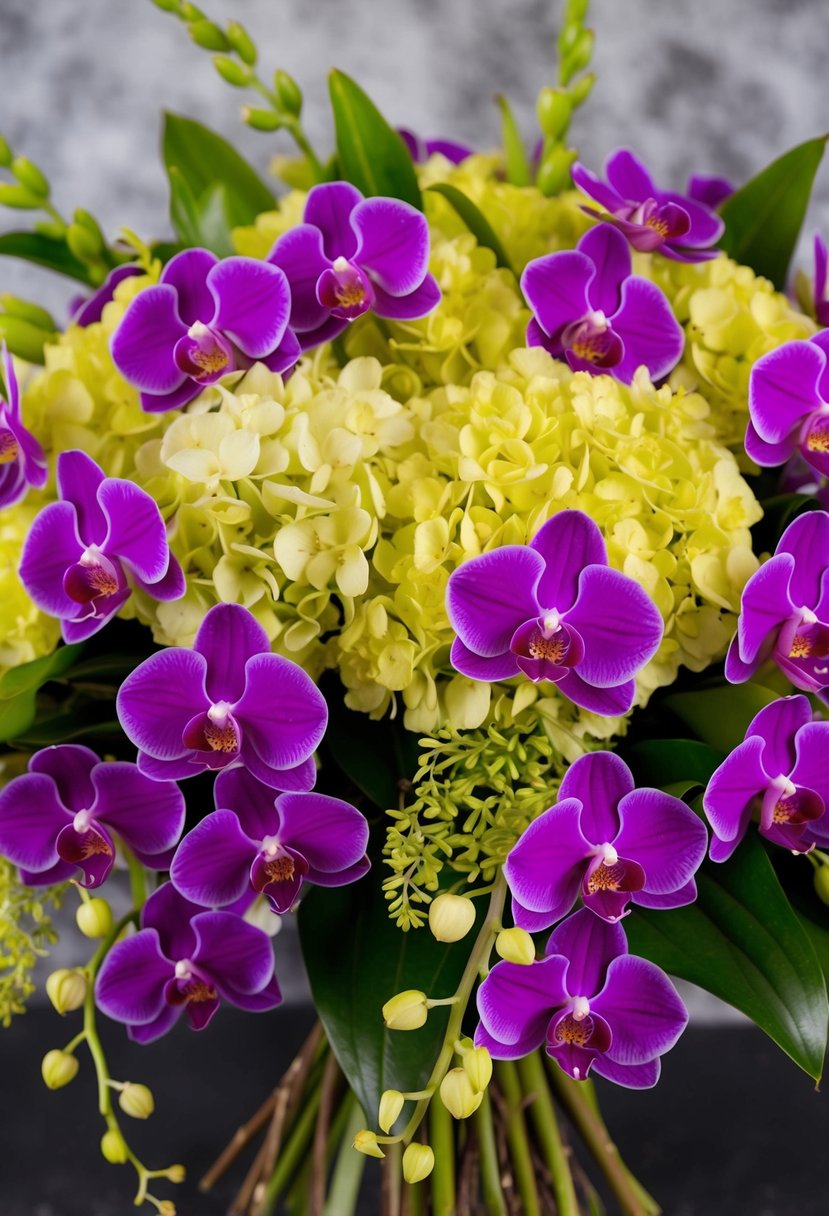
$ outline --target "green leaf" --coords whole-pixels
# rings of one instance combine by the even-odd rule
[[[171,113],[165,113],[163,137],[163,157],[171,183],[171,215],[183,205],[184,192],[173,184],[174,169],[187,186],[186,197],[196,208],[196,214],[201,215],[213,205],[210,201],[211,193],[221,186],[223,193],[224,220],[229,228],[251,224],[261,212],[276,209],[276,198],[255,171],[224,138],[194,120]],[[179,200],[174,195],[178,188]]]
[[[298,918],[301,944],[315,1005],[340,1065],[363,1108],[367,1125],[375,1126],[381,1092],[389,1087],[408,1092],[421,1089],[427,1082],[443,1041],[449,1014],[448,1007],[430,1010],[426,1024],[416,1031],[390,1031],[383,1026],[382,1004],[402,990],[417,989],[436,999],[455,993],[468,957],[474,929],[464,941],[451,945],[438,943],[426,928],[405,933],[391,922],[376,872],[357,884],[337,889],[315,887],[301,903]]]
[[[0,256],[12,256],[41,266],[91,286],[92,281],[88,267],[74,257],[64,241],[35,232],[15,231],[0,234]]]
[[[720,765],[725,757],[725,752],[695,740],[677,739],[656,739],[639,742],[624,750],[624,758],[633,771],[638,786],[666,788],[670,785],[682,785],[685,793],[696,786],[705,786],[716,768]]]
[[[334,116],[337,152],[342,176],[353,184],[366,196],[391,196],[402,200],[422,210],[423,204],[412,159],[400,135],[391,127],[365,92],[347,75],[335,69],[329,75],[329,91]]]
[[[36,705],[38,689],[48,681],[62,676],[71,666],[83,649],[82,645],[62,645],[51,654],[13,668],[0,677],[0,741],[4,742],[21,736],[32,726],[36,718]]]
[[[691,906],[667,911],[636,908],[625,922],[632,953],[644,956],[671,973],[696,984],[742,1011],[774,1040],[803,1070],[818,1081],[822,1073],[829,1021],[829,1005],[823,974],[811,941],[781,887],[765,851],[756,835],[748,836],[729,862],[717,866],[706,862],[697,875],[699,899]]]
[[[520,132],[508,100],[504,95],[497,95],[496,101],[501,113],[502,142],[504,147],[507,181],[514,185],[521,186],[529,185],[531,180],[531,168]]]
[[[823,155],[826,136],[804,142],[777,159],[724,202],[720,210],[726,228],[719,246],[733,259],[752,268],[756,273],[770,279],[778,290],[785,290],[789,265],[795,249],[812,190],[814,179]]]
[[[168,171],[171,192],[170,209],[172,223],[177,236],[185,247],[202,246],[223,257],[234,253],[231,235],[230,203],[225,185],[219,181],[206,189],[200,198],[195,199],[190,186],[180,170],[174,167]]]
[[[479,244],[492,250],[496,257],[497,265],[503,268],[512,269],[508,256],[500,240],[484,215],[470,198],[457,188],[447,183],[436,183],[426,188],[431,192],[439,194],[449,202],[469,230],[476,238]]]
[[[778,698],[778,693],[762,686],[749,682],[741,685],[725,685],[669,695],[665,700],[666,706],[694,731],[698,738],[721,752],[729,752],[742,742],[750,722],[762,708]]]
[[[348,709],[344,702],[344,690],[338,679],[324,681],[322,688],[328,704],[329,718],[324,747],[337,766],[380,812],[398,806],[401,779],[412,780],[417,768],[418,745],[416,737],[402,729],[395,721],[386,717],[376,722],[365,714]]]

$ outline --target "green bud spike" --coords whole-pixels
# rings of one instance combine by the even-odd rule
[[[0,135],[0,167],[7,167],[11,164],[13,156],[12,150],[4,136]]]
[[[99,235],[90,231],[88,227],[77,223],[71,223],[66,231],[66,243],[75,257],[84,262],[88,262],[97,258],[102,251],[102,243]]]
[[[8,183],[0,183],[0,206],[17,209],[26,210],[39,209],[42,200],[25,186]]]
[[[592,30],[582,30],[571,50],[563,57],[560,72],[561,83],[565,85],[579,72],[587,66],[592,56],[594,44],[594,35]]]
[[[561,139],[568,129],[572,112],[573,104],[569,95],[561,90],[545,86],[539,93],[536,106],[536,110],[539,124],[544,135],[547,139],[555,141]]]
[[[573,108],[579,107],[585,103],[591,93],[596,81],[596,77],[595,73],[588,73],[582,77],[571,86],[568,94],[572,104]]]
[[[238,21],[229,21],[226,28],[226,35],[231,47],[245,64],[252,67],[256,64],[258,54],[256,45],[244,27]]]
[[[36,304],[8,293],[0,294],[0,306],[5,313],[10,316],[18,317],[51,334],[59,328],[49,312]]]
[[[50,193],[50,186],[48,180],[42,172],[31,160],[23,156],[16,156],[13,160],[10,167],[12,173],[19,183],[33,194],[44,199],[48,198]]]
[[[270,110],[245,106],[241,110],[242,120],[249,126],[254,129],[268,132],[277,130],[284,125],[284,117]]]
[[[27,320],[17,316],[6,314],[0,316],[0,339],[5,340],[10,352],[30,363],[41,364],[45,361],[43,351],[45,342],[55,336]]]
[[[284,69],[277,69],[274,75],[274,87],[280,106],[289,114],[296,116],[300,114],[303,102],[303,96],[301,90],[295,80]]]
[[[560,193],[571,186],[570,168],[575,160],[577,155],[576,151],[556,143],[545,156],[539,168],[536,183],[543,194],[550,196]]]
[[[245,87],[249,85],[253,76],[251,69],[245,65],[226,55],[214,55],[213,64],[216,70],[225,82],[234,87]]]
[[[197,5],[190,3],[182,3],[179,7],[179,13],[184,20],[191,23],[208,20],[207,16]]]
[[[564,17],[566,23],[583,23],[587,15],[589,4],[589,0],[567,0]]]
[[[54,240],[60,240],[64,238],[66,231],[66,226],[63,222],[56,220],[50,220],[46,221],[37,221],[33,226],[35,231],[39,234]]]
[[[215,23],[209,20],[198,20],[188,24],[188,32],[193,42],[203,49],[211,51],[226,51],[230,48],[230,44],[223,30]]]
[[[153,4],[162,11],[172,13],[179,14],[181,7],[181,0],[152,0]]]

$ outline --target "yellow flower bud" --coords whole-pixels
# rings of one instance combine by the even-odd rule
[[[103,1136],[100,1143],[101,1152],[106,1161],[112,1164],[124,1164],[127,1160],[127,1146],[120,1132],[114,1129],[110,1129]]]
[[[146,1086],[142,1084],[126,1083],[120,1093],[119,1098],[119,1105],[126,1115],[139,1119],[145,1119],[150,1117],[155,1109],[153,1096],[151,1090]]]
[[[92,939],[103,938],[111,932],[113,925],[113,918],[111,909],[107,901],[101,898],[93,898],[82,903],[78,908],[76,914],[76,921],[79,928],[84,935]]]
[[[450,1070],[443,1079],[440,1086],[440,1097],[445,1107],[455,1119],[463,1119],[469,1117],[480,1105],[482,1098],[482,1092],[474,1089],[469,1077],[463,1067],[457,1067]]]
[[[379,1106],[378,1124],[385,1133],[389,1133],[400,1113],[404,1104],[403,1094],[399,1091],[391,1089],[383,1092]]]
[[[53,1089],[61,1088],[71,1082],[77,1074],[79,1067],[77,1059],[69,1053],[56,1049],[50,1051],[44,1056],[41,1067],[43,1079],[48,1088]]]
[[[168,1168],[165,1175],[168,1180],[174,1183],[179,1184],[185,1181],[186,1175],[186,1167],[182,1164],[174,1164]]]
[[[813,879],[815,892],[820,899],[824,904],[829,904],[829,866],[822,865],[815,870]]]
[[[80,970],[58,969],[48,976],[46,982],[46,990],[50,1000],[57,1012],[62,1015],[79,1008],[83,1005],[87,990],[87,978]]]
[[[487,1087],[492,1077],[492,1060],[488,1049],[484,1047],[474,1047],[464,1053],[463,1058],[463,1068],[475,1092],[482,1093]]]
[[[418,1143],[410,1143],[403,1153],[402,1164],[403,1175],[406,1182],[413,1185],[429,1176],[434,1166],[434,1152],[430,1146]]]
[[[501,958],[513,963],[521,965],[531,965],[535,960],[536,955],[535,946],[531,937],[527,931],[518,927],[507,929],[502,929],[497,936],[495,943],[495,950]]]
[[[384,1158],[385,1154],[379,1146],[377,1141],[377,1137],[375,1133],[367,1129],[363,1129],[357,1133],[354,1139],[353,1144],[354,1149],[366,1155],[380,1159]]]
[[[466,897],[445,893],[434,898],[429,908],[429,923],[432,934],[438,941],[450,943],[460,940],[468,933],[475,921],[475,907],[473,901]]]
[[[424,1025],[427,1019],[428,1011],[426,994],[418,990],[405,990],[392,998],[383,1005],[382,1012],[384,1022],[387,1028],[397,1030],[412,1030],[417,1029]]]
[[[164,1200],[159,1203],[158,1208],[159,1216],[176,1216],[177,1209],[172,1200]]]

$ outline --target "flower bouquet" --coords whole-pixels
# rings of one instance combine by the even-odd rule
[[[603,1084],[650,1088],[689,1016],[669,974],[699,984],[751,1017],[811,1078],[820,1079],[829,1018],[824,970],[829,964],[829,513],[829,348],[826,247],[816,238],[814,278],[784,289],[824,139],[804,142],[741,187],[697,175],[683,192],[662,189],[630,150],[617,150],[599,173],[578,162],[569,126],[593,87],[585,0],[567,0],[558,41],[557,78],[538,93],[539,137],[527,143],[501,97],[502,148],[491,154],[393,129],[354,80],[332,71],[333,151],[318,154],[303,127],[301,89],[285,70],[261,71],[255,44],[238,22],[221,27],[186,0],[154,0],[207,51],[221,79],[253,97],[242,118],[253,129],[292,136],[298,155],[276,160],[280,198],[224,139],[193,120],[167,114],[163,127],[172,237],[106,236],[88,211],[59,212],[41,169],[2,142],[0,204],[31,215],[31,223],[0,236],[0,249],[76,279],[80,293],[65,325],[31,302],[2,295],[0,739],[0,1015],[7,1024],[32,991],[31,967],[55,937],[52,906],[73,901],[92,955],[48,975],[57,1044],[41,1064],[47,1087],[70,1084],[82,1063],[97,1074],[103,1157],[136,1172],[135,1202],[170,1216],[184,1166],[147,1167],[131,1148],[126,1119],[150,1116],[155,1099],[144,1084],[111,1076],[99,1034],[100,1016],[122,1023],[140,1055],[180,1021],[201,1032],[223,1003],[279,1020],[279,918],[296,915],[318,1021],[288,1071],[202,1181],[206,1190],[251,1145],[233,1213],[351,1216],[369,1157],[379,1159],[383,1216],[484,1213],[653,1215],[661,1210],[617,1155],[598,1108]]]

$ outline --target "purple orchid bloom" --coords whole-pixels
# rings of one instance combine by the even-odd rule
[[[586,1080],[591,1071],[629,1089],[655,1086],[660,1074],[660,1056],[674,1046],[688,1021],[687,1010],[668,977],[653,963],[627,953],[626,937],[620,925],[608,924],[584,908],[561,923],[550,937],[545,958],[527,966],[504,961],[498,963],[479,987],[477,1001],[480,1022],[475,1034],[475,1045],[487,1047],[494,1059],[519,1059],[546,1043],[546,1052],[575,1080]]]
[[[631,273],[631,257],[626,239],[618,230],[607,224],[594,227],[581,238],[575,250],[553,253],[529,262],[521,277],[521,287],[533,314],[527,329],[527,345],[543,347],[556,358],[565,358],[572,369],[608,374],[625,383],[630,383],[638,367],[644,365],[654,381],[670,373],[680,358],[684,347],[684,333],[662,291],[654,284]]]
[[[474,149],[464,144],[454,141],[439,138],[425,140],[413,132],[405,128],[398,128],[398,133],[403,140],[415,164],[427,161],[433,155],[438,154],[443,156],[453,164],[457,165],[474,153]]]
[[[466,561],[450,575],[446,601],[448,616],[457,634],[449,656],[455,669],[472,679],[499,682],[522,673],[535,682],[550,680],[575,704],[608,717],[626,713],[632,706],[635,693],[634,676],[657,651],[664,631],[661,616],[646,592],[629,577],[609,567],[604,540],[595,522],[578,510],[562,510],[545,523],[529,545],[507,545]]]
[[[274,957],[271,939],[260,929],[229,911],[206,911],[183,898],[168,881],[151,895],[142,911],[141,930],[117,943],[105,958],[97,979],[94,997],[99,1008],[110,1018],[127,1024],[130,1039],[146,1044],[167,1033],[185,1010],[191,1029],[203,1030],[224,1000],[246,1011],[263,1012],[277,1007],[282,998],[274,972]]]
[[[284,373],[292,369],[300,355],[299,345],[288,325],[291,303],[290,288],[283,272],[268,262],[236,256],[220,260],[207,249],[193,248],[176,255],[163,269],[159,283],[140,292],[129,306],[111,342],[112,358],[123,376],[140,390],[141,406],[147,412],[160,412],[185,405],[207,387],[233,371],[248,369],[257,360],[275,372]]]
[[[813,302],[816,320],[818,324],[825,327],[829,325],[829,256],[827,252],[827,247],[821,235],[817,232],[814,237],[814,265]]]
[[[659,190],[642,162],[628,149],[618,149],[605,161],[605,182],[576,161],[571,170],[572,178],[577,187],[600,204],[604,211],[600,212],[592,208],[582,208],[589,214],[598,216],[614,225],[624,234],[635,249],[645,252],[658,251],[668,258],[684,262],[697,262],[717,257],[717,251],[710,248],[719,240],[724,230],[723,222],[708,205],[688,195]]]
[[[215,810],[187,834],[178,849],[171,870],[171,878],[180,894],[200,904],[218,907],[233,903],[250,890],[266,895],[274,912],[285,914],[293,907],[305,881],[325,886],[341,886],[357,880],[367,872],[370,864],[366,854],[369,827],[363,815],[347,802],[314,792],[277,793],[244,770],[237,768],[220,773],[215,784]]]
[[[70,304],[70,322],[80,327],[86,327],[101,320],[104,307],[114,298],[115,289],[119,283],[131,277],[140,276],[146,273],[143,268],[132,263],[128,263],[119,266],[112,270],[101,285],[91,295],[75,297]]]
[[[185,581],[181,567],[170,551],[164,521],[153,498],[129,480],[106,477],[98,465],[81,450],[60,453],[57,464],[57,481],[60,501],[48,505],[35,517],[22,551],[20,577],[35,604],[46,613],[60,619],[63,637],[68,642],[82,641],[100,630],[119,610],[131,594],[130,581],[153,598],[162,601],[179,599],[185,592]]]
[[[304,222],[278,238],[267,260],[284,271],[290,284],[292,305],[290,322],[304,351],[342,333],[351,321],[372,309],[380,317],[406,321],[421,318],[433,310],[442,295],[436,281],[428,271],[430,239],[427,221],[422,213],[400,200],[382,197],[365,198],[354,186],[342,181],[315,185],[309,193],[304,212]]]
[[[829,845],[829,769],[825,761],[829,750],[829,722],[813,721],[811,705],[805,696],[797,695],[778,699],[761,710],[750,723],[744,739],[711,776],[702,803],[714,832],[710,852],[713,861],[723,862],[733,853],[745,835],[753,815],[759,817],[759,832],[767,839],[795,853],[807,852],[816,845]]]
[[[3,341],[0,351],[6,400],[0,399],[0,509],[13,505],[22,499],[30,486],[39,489],[45,485],[48,475],[48,466],[42,447],[22,422],[20,394],[12,359]]]
[[[749,679],[767,660],[773,660],[794,686],[807,692],[819,693],[829,685],[829,540],[829,514],[823,511],[810,511],[796,518],[783,533],[774,555],[753,574],[743,590],[737,632],[731,643],[725,662],[725,676],[731,683],[741,683]]]
[[[28,772],[11,780],[0,792],[0,852],[20,868],[23,882],[33,886],[65,881],[81,870],[80,886],[98,888],[112,871],[116,850],[114,832],[147,867],[159,870],[167,869],[184,826],[185,806],[182,794],[174,782],[155,782],[142,774],[133,763],[103,761],[85,746],[66,744],[41,749],[29,759]]]
[[[688,198],[702,204],[713,211],[735,192],[735,187],[729,179],[718,176],[692,175],[689,179],[687,189]]]
[[[243,764],[264,783],[280,790],[309,790],[315,782],[314,751],[323,737],[327,721],[327,704],[311,679],[296,663],[272,653],[268,636],[248,610],[237,604],[217,604],[207,612],[196,636],[193,649],[170,647],[150,656],[125,679],[117,696],[117,713],[124,731],[139,750],[138,767],[154,779],[182,779],[202,772]]]
[[[567,769],[556,804],[529,825],[507,857],[503,870],[512,895],[513,921],[531,933],[546,929],[568,913],[580,894],[585,907],[611,923],[626,915],[629,901],[646,907],[669,908],[686,905],[697,899],[694,875],[705,855],[708,834],[701,819],[682,801],[655,788],[636,789],[631,772],[619,757],[609,752],[594,752],[581,757]]]
[[[809,339],[788,342],[758,359],[751,370],[749,385],[749,416],[745,444],[748,455],[761,467],[776,467],[797,454],[821,476],[829,475],[829,370],[826,365],[829,354],[829,331],[822,331]]]

